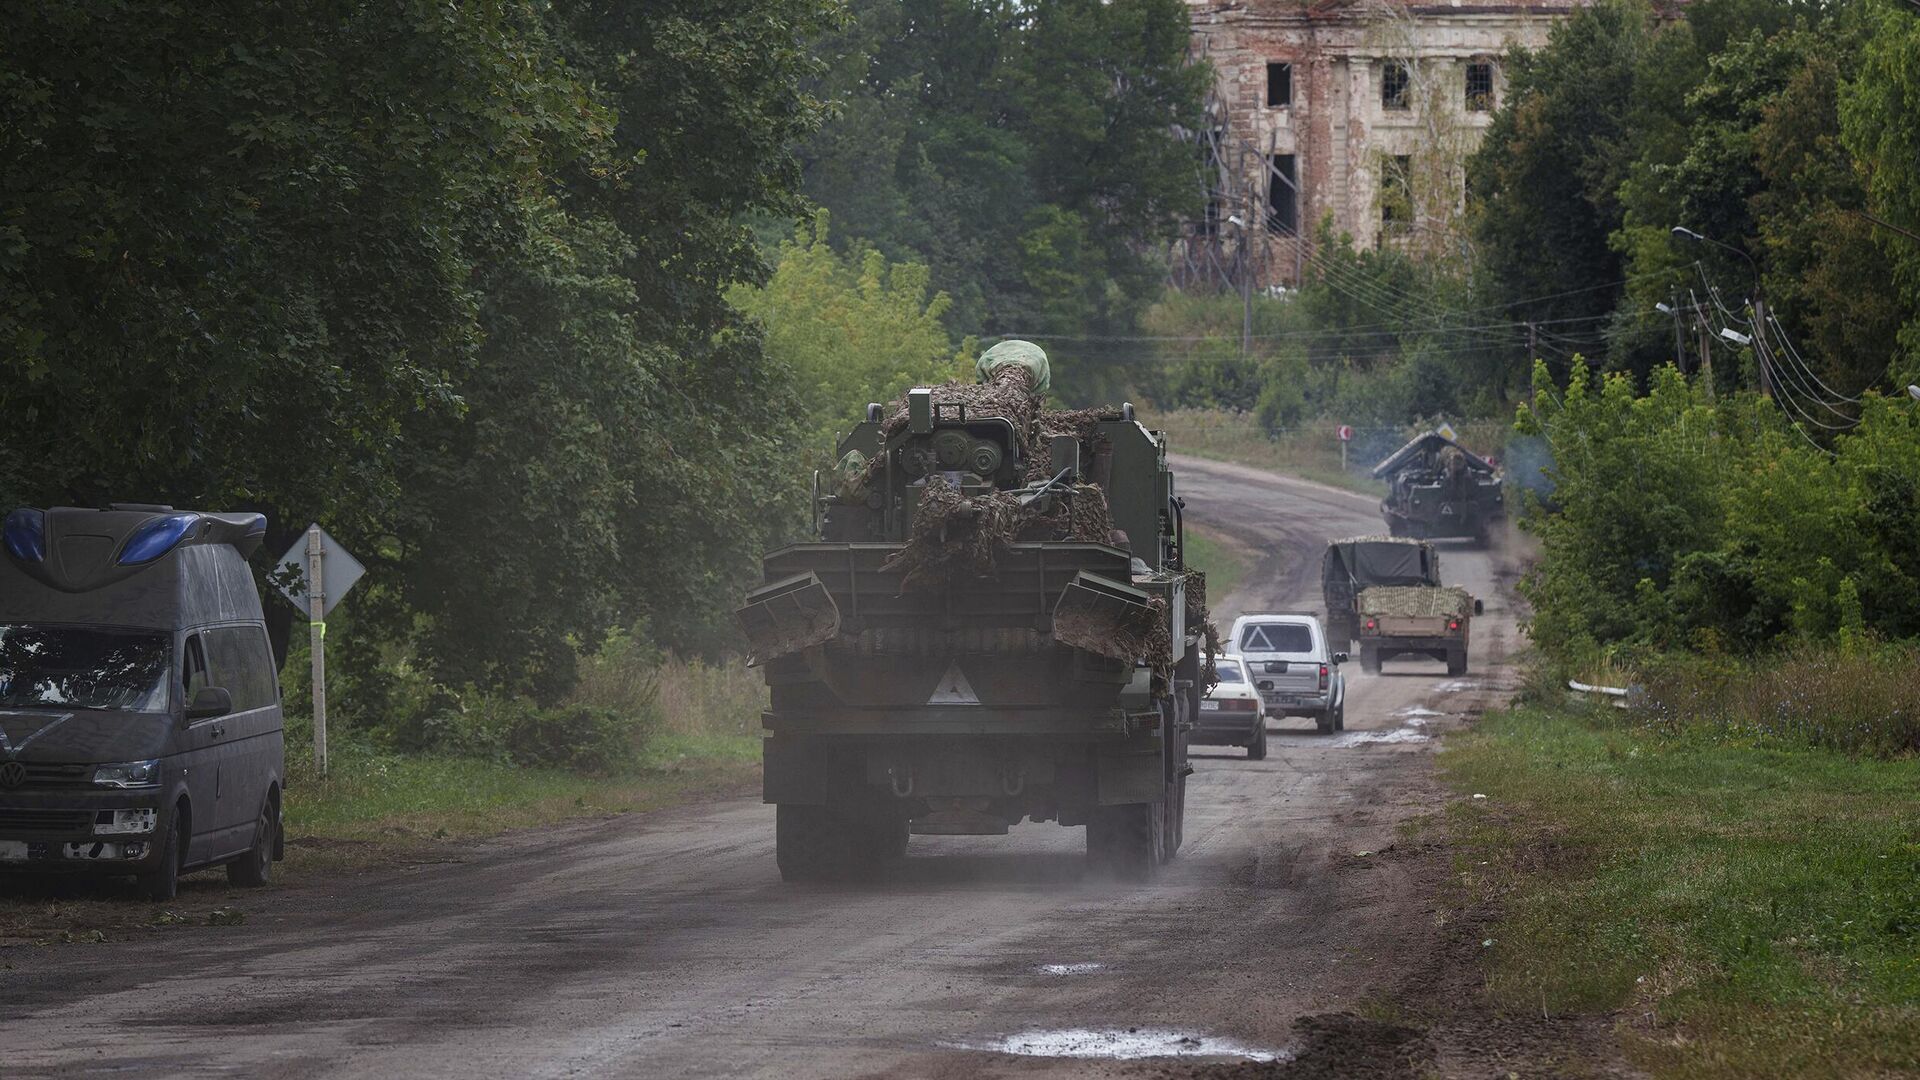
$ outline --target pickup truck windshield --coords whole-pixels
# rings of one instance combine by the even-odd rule
[[[1244,631],[1240,647],[1241,652],[1309,653],[1313,650],[1311,634],[1307,625],[1296,623],[1253,624]]]
[[[163,712],[168,706],[171,665],[171,635],[157,631],[0,624],[0,707],[53,708]]]

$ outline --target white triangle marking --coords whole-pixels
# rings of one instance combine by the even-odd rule
[[[980,700],[954,660],[926,703],[930,705],[981,705]]]

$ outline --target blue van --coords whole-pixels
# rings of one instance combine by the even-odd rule
[[[261,545],[267,525],[263,515],[188,512],[157,505],[114,504],[104,508],[17,509],[0,522],[6,556],[0,559],[0,871],[134,876],[148,898],[170,899],[182,872],[222,864],[235,885],[262,885],[283,853],[281,806],[284,771],[284,733],[278,674],[248,556]]]

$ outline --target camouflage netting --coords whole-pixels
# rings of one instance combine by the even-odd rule
[[[1087,482],[1056,488],[1023,507],[1014,491],[995,491],[967,497],[940,475],[927,478],[903,547],[883,565],[885,570],[902,572],[902,591],[935,590],[996,577],[998,561],[1015,541],[1102,543],[1125,547],[1128,541],[1116,535],[1104,487]],[[1045,353],[1029,343],[1009,341],[988,350],[979,360],[980,385],[951,383],[931,388],[937,416],[941,406],[963,405],[968,416],[1000,416],[1012,422],[1027,465],[1026,483],[1037,484],[1052,479],[1047,449],[1054,436],[1071,434],[1082,443],[1083,465],[1098,454],[1097,424],[1123,418],[1119,409],[1042,410],[1039,399],[1049,380]],[[1155,598],[1148,608],[1134,608],[1121,623],[1072,614],[1055,622],[1055,637],[1064,642],[1087,641],[1097,653],[1129,655],[1149,662],[1161,676],[1170,677],[1172,652],[1165,599]],[[1218,629],[1211,623],[1206,603],[1204,574],[1187,574],[1186,625],[1205,641],[1204,681],[1209,690],[1218,681],[1214,658],[1221,651]],[[892,404],[881,424],[883,438],[897,436],[910,422],[905,395]],[[877,480],[885,458],[843,465],[842,485],[851,483],[845,469],[863,470],[859,488]]]
[[[1025,480],[1029,482],[1043,481],[1051,477],[1051,465],[1047,450],[1053,438],[1059,435],[1072,435],[1083,444],[1083,454],[1098,455],[1102,440],[1095,436],[1097,423],[1122,419],[1121,410],[1106,408],[1089,408],[1080,410],[1043,411],[1039,414],[1032,443],[1035,452],[1029,457]]]
[[[1432,617],[1451,616],[1466,617],[1471,612],[1472,598],[1466,589],[1452,586],[1425,587],[1376,586],[1362,590],[1357,600],[1362,614],[1395,617]]]
[[[1185,590],[1185,624],[1189,632],[1198,632],[1203,639],[1204,655],[1201,673],[1202,693],[1210,693],[1218,684],[1217,657],[1223,652],[1221,638],[1217,627],[1211,620],[1207,592],[1207,580],[1204,572],[1192,571],[1187,574]]]
[[[942,407],[963,406],[968,417],[999,416],[1011,422],[1021,442],[1020,450],[1024,454],[1028,452],[1035,423],[1041,412],[1041,400],[1033,372],[1023,365],[1007,364],[994,369],[986,382],[974,384],[951,382],[931,387],[931,399],[937,415]],[[892,405],[881,425],[883,436],[889,439],[906,429],[909,420],[907,396],[903,394]]]
[[[1092,484],[1076,484],[1066,493],[1051,495],[1020,511],[1016,538],[1025,541],[1055,541],[1112,544],[1114,527],[1104,489]]]
[[[1107,656],[1144,659],[1164,676],[1170,667],[1171,650],[1166,600],[1153,596],[1146,606],[1130,606],[1126,617],[1120,620],[1098,617],[1081,610],[1057,613],[1053,623],[1053,636],[1060,642]]]
[[[1013,492],[997,491],[973,497],[965,496],[940,475],[928,478],[910,526],[907,543],[885,563],[882,569],[903,571],[902,591],[943,588],[956,581],[994,578],[998,560],[1016,535],[1021,508]]]
[[[884,570],[903,570],[902,591],[940,589],[957,582],[995,578],[997,562],[1009,544],[1019,540],[1111,544],[1114,528],[1103,489],[1084,483],[1022,507],[1015,492],[998,491],[972,496],[964,495],[937,474],[928,479],[916,509],[905,546],[884,564]]]

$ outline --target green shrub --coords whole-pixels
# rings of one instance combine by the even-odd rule
[[[581,773],[602,774],[632,769],[657,718],[655,712],[627,713],[581,703],[542,708],[529,699],[487,695],[468,690],[454,705],[424,720],[422,727],[428,738],[426,749],[517,765],[562,767]]]
[[[1913,674],[1920,666],[1920,647],[1901,645],[1838,647],[1804,646],[1786,653],[1747,659],[1668,654],[1649,661],[1643,670],[1644,696],[1628,714],[1637,723],[1667,734],[1700,734],[1715,738],[1811,746],[1890,757],[1920,752],[1920,683]]]

